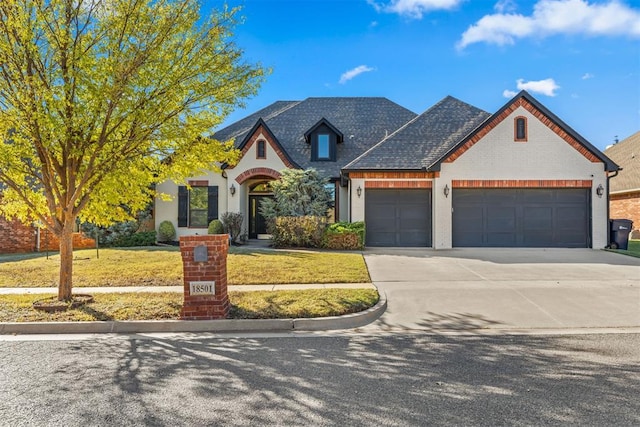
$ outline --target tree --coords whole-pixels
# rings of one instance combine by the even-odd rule
[[[281,177],[277,180],[270,183],[274,195],[274,199],[264,199],[261,204],[260,210],[263,216],[268,219],[273,219],[277,217],[290,217],[313,216],[322,217],[326,216],[331,198],[331,194],[327,187],[328,181],[320,176],[316,170],[312,168],[307,170],[293,169],[282,170]]]
[[[219,162],[235,163],[240,155],[231,143],[203,138],[247,97],[255,94],[265,75],[261,66],[244,62],[241,50],[230,40],[238,18],[238,9],[215,11],[207,18],[201,17],[199,0],[1,0],[0,5],[0,185],[5,186],[0,208],[6,216],[17,217],[24,222],[37,221],[59,237],[61,258],[58,299],[71,299],[73,258],[72,233],[77,218],[102,226],[130,218],[130,213],[143,209],[154,195],[153,184],[167,179],[182,180],[198,171],[214,169]]]

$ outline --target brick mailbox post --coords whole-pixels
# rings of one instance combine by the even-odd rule
[[[184,302],[181,314],[181,320],[199,320],[222,319],[226,318],[229,312],[230,305],[227,290],[227,272],[226,267],[229,242],[227,233],[220,235],[209,235],[187,236],[180,237],[180,249],[183,263],[184,281]]]

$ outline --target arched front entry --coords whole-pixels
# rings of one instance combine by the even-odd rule
[[[249,185],[248,208],[248,213],[249,227],[248,234],[250,239],[266,238],[268,237],[267,224],[266,220],[260,211],[261,203],[266,199],[273,199],[273,194],[270,185],[270,181],[262,180]]]

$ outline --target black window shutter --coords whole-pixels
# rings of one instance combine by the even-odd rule
[[[188,223],[187,222],[188,214],[189,194],[186,186],[178,186],[178,227],[187,227]]]
[[[209,223],[213,220],[218,218],[218,186],[208,186],[208,217],[207,222]]]

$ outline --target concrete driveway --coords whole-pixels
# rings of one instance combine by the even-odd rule
[[[582,249],[495,249],[481,248],[444,250],[416,249],[385,249],[367,249],[364,254],[373,283],[388,296],[388,309],[378,321],[364,328],[375,330],[417,330],[437,332],[451,331],[604,328],[640,328],[640,259],[598,250]]]

